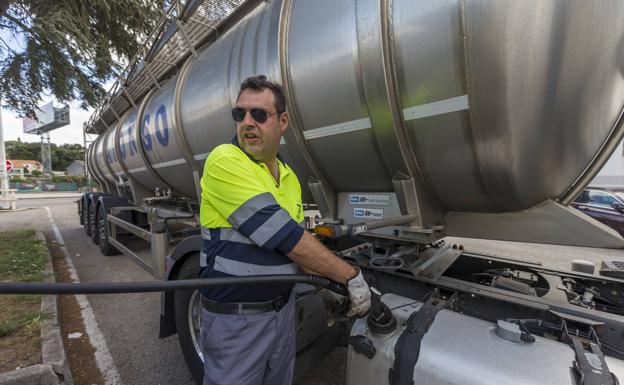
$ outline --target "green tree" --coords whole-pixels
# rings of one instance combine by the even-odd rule
[[[83,108],[95,107],[105,92],[102,85],[121,69],[115,58],[126,62],[137,52],[140,42],[153,28],[162,13],[164,0],[0,0],[0,49],[0,96],[11,109],[24,116],[34,116],[34,111],[40,103],[42,94],[50,92],[62,103],[81,99]]]
[[[51,157],[53,170],[62,171],[66,169],[74,160],[84,160],[84,147],[79,144],[62,144],[64,145],[51,144]],[[41,161],[41,144],[38,142],[5,141],[7,159],[34,160]]]
[[[84,160],[84,149],[81,145],[77,144],[64,144],[59,146],[55,144],[51,144],[51,157],[53,169],[59,171],[64,170],[75,160]]]
[[[36,142],[32,143],[23,142],[19,141],[5,141],[6,157],[9,159],[32,160],[41,160],[41,144]]]

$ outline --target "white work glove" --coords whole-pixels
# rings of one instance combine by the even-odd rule
[[[357,275],[349,280],[347,283],[348,294],[350,301],[350,306],[347,315],[349,317],[366,315],[371,305],[371,294],[370,289],[360,270]]]

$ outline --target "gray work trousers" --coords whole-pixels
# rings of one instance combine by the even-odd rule
[[[202,308],[201,343],[204,359],[204,376],[203,385],[289,385],[293,382],[295,354],[295,299],[293,293],[288,302],[279,312],[272,311],[256,315],[228,315],[212,313]]]

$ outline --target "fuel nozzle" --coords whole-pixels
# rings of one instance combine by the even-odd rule
[[[377,289],[371,286],[371,308],[367,319],[367,323],[371,331],[376,334],[387,334],[391,333],[396,329],[397,325],[396,319],[387,305],[382,302],[381,297],[381,292]]]

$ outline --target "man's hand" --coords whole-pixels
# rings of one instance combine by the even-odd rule
[[[359,315],[361,316],[366,314],[371,305],[371,294],[370,289],[360,270],[357,275],[349,280],[347,284],[348,293],[350,301],[350,307],[347,313],[348,318]]]

